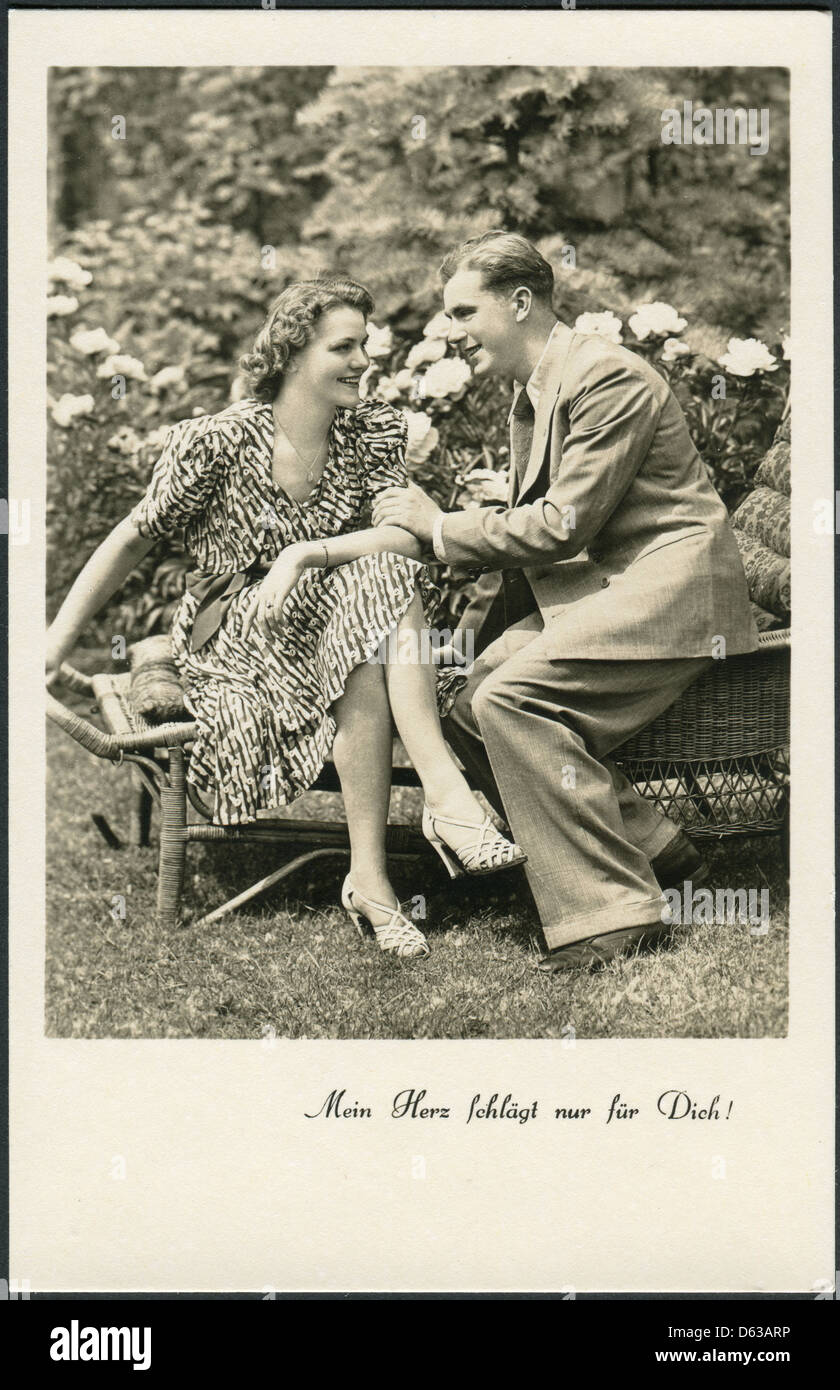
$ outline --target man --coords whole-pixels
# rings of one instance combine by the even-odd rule
[[[740,557],[726,512],[690,439],[683,413],[665,381],[643,358],[598,337],[578,334],[552,312],[552,269],[529,242],[517,234],[491,232],[464,243],[440,267],[450,334],[477,376],[498,373],[517,385],[511,411],[511,472],[508,503],[446,514],[415,484],[382,492],[373,521],[405,525],[444,562],[486,570],[460,625],[476,627],[477,660],[447,722],[446,737],[492,802],[501,802],[515,838],[529,854],[527,872],[549,949],[540,966],[548,970],[589,966],[667,939],[661,888],[700,872],[701,859],[686,837],[637,794],[606,756],[664,711],[713,659],[756,649],[757,638]]]

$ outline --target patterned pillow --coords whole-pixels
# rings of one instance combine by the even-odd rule
[[[790,416],[778,428],[773,443],[756,471],[754,487],[732,516],[732,523],[741,554],[753,608],[759,631],[790,624],[791,599],[790,538]]]
[[[789,423],[787,422],[780,427],[770,448],[758,468],[753,481],[758,485],[765,485],[789,498],[791,494],[791,453]]]
[[[152,723],[189,718],[184,706],[181,680],[173,659],[169,635],[161,634],[141,640],[127,649],[131,672],[130,697],[135,709],[143,718]]]

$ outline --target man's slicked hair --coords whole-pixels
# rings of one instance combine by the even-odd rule
[[[551,305],[554,286],[554,276],[551,266],[524,236],[502,230],[493,230],[471,238],[449,253],[441,265],[439,272],[443,285],[460,269],[481,271],[484,288],[495,293],[511,292],[519,286],[527,287],[535,296]]]

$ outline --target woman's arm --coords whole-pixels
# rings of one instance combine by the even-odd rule
[[[285,551],[299,552],[301,570],[308,567],[332,567],[344,564],[365,555],[391,552],[419,560],[422,554],[422,543],[409,531],[400,526],[384,525],[328,538],[322,541],[296,543]]]
[[[390,552],[420,560],[423,546],[412,533],[399,526],[383,525],[316,541],[294,543],[283,550],[265,577],[253,591],[252,603],[243,623],[243,638],[247,636],[254,621],[258,620],[265,631],[278,633],[282,623],[281,612],[283,604],[306,568],[329,568],[341,565],[366,555]]]
[[[48,682],[56,678],[61,663],[76,644],[81,633],[156,543],[155,539],[148,539],[142,536],[134,525],[126,518],[117,525],[89,559],[76,579],[48,631],[47,637],[46,660]]]

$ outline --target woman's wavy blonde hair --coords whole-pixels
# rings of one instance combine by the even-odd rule
[[[323,314],[334,308],[345,306],[357,309],[367,318],[374,312],[374,301],[365,288],[351,279],[332,274],[290,284],[272,303],[265,321],[256,337],[252,351],[240,358],[239,369],[245,375],[252,395],[263,402],[271,402],[276,395],[283,376],[294,354],[304,348],[311,339],[318,321]]]

